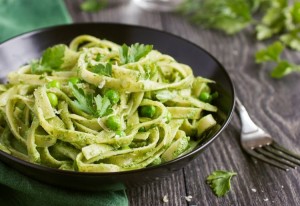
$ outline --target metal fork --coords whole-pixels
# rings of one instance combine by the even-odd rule
[[[236,110],[239,115],[241,122],[242,129],[241,130],[241,144],[243,149],[249,154],[265,162],[284,170],[288,171],[290,167],[295,169],[297,165],[300,165],[300,155],[294,153],[288,150],[276,143],[272,137],[267,133],[256,125],[251,119],[247,111],[238,98],[236,98]]]

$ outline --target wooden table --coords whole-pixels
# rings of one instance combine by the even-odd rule
[[[235,84],[236,92],[256,122],[271,133],[277,141],[296,152],[300,153],[300,111],[298,107],[300,103],[300,74],[294,74],[279,80],[271,79],[268,72],[270,67],[255,64],[253,55],[256,50],[265,46],[265,42],[256,42],[251,29],[247,30],[234,36],[227,36],[220,32],[206,30],[193,25],[179,15],[172,13],[146,12],[136,7],[132,2],[126,1],[122,3],[110,6],[96,13],[88,13],[80,11],[79,6],[81,0],[65,0],[74,22],[119,22],[128,24],[141,25],[167,31],[187,39],[204,48],[216,57],[226,68]],[[252,158],[242,151],[239,143],[240,127],[239,120],[235,114],[230,124],[217,140],[201,155],[183,169],[158,182],[151,183],[137,188],[129,188],[127,192],[130,205],[135,206],[182,205],[238,206],[263,205],[293,206],[300,205],[300,176],[299,171],[293,170],[286,172],[273,167]],[[232,189],[224,198],[215,197],[205,181],[208,174],[219,169],[236,171],[238,175],[232,179]],[[296,63],[300,64],[300,53],[290,52],[283,53],[286,58]],[[169,202],[165,204],[162,200],[164,195],[168,196]],[[193,197],[191,202],[187,202],[185,197],[189,195]]]

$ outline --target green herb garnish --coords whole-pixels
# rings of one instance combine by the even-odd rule
[[[53,70],[57,70],[60,69],[60,68],[64,62],[63,58],[64,58],[66,47],[65,45],[61,44],[60,44],[53,47],[50,47],[45,50],[40,60],[38,61],[36,61],[31,64],[32,72],[32,73],[36,74],[40,74],[45,72],[49,72]]]
[[[91,94],[86,92],[81,88],[80,88],[75,84],[71,84],[73,83],[69,82],[69,87],[71,88],[73,95],[77,99],[73,101],[74,106],[88,114],[92,115],[96,117],[101,117],[106,115],[112,112],[111,105],[112,105],[109,99],[105,96],[103,97],[99,94],[95,97]]]
[[[112,64],[108,63],[105,65],[104,65],[100,63],[101,64],[98,64],[94,66],[92,66],[90,70],[95,73],[101,75],[103,75],[111,77],[112,75]]]
[[[137,61],[148,54],[152,49],[153,47],[153,45],[146,45],[137,43],[135,44],[134,44],[129,47],[125,44],[123,44],[119,51],[120,59],[120,63],[123,64],[132,63]]]
[[[216,170],[218,171],[214,171],[211,175],[208,176],[206,180],[209,185],[213,191],[215,195],[219,197],[223,196],[230,190],[231,186],[230,181],[233,176],[237,175],[238,174],[234,172],[230,172],[222,170]]]

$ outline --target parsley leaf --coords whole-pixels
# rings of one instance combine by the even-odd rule
[[[94,66],[91,67],[91,71],[100,75],[111,76],[112,76],[112,65],[109,63],[108,62],[105,66],[102,64],[98,64]]]
[[[102,99],[101,95],[98,94],[94,99],[96,104],[96,108],[97,114],[98,117],[102,117],[102,116],[106,115],[111,112],[111,103],[109,99],[105,95]]]
[[[43,66],[48,67],[49,67],[56,70],[60,68],[60,67],[64,62],[64,60],[63,60],[66,47],[65,45],[60,44],[53,47],[51,47],[45,50],[42,56],[41,63]]]
[[[47,67],[41,65],[39,61],[35,61],[31,62],[31,72],[34,74],[41,74],[45,72],[51,72],[52,70],[51,68]]]
[[[275,62],[280,60],[280,56],[284,48],[284,47],[281,42],[277,41],[276,42],[267,47],[267,48],[257,51],[255,55],[256,63],[260,63],[268,61],[275,61]]]
[[[237,175],[238,174],[234,172],[230,172],[221,170],[216,170],[218,171],[214,171],[211,175],[208,176],[206,180],[209,185],[213,191],[216,196],[220,197],[225,195],[230,189],[231,188],[230,181],[233,176]]]
[[[94,111],[92,103],[93,99],[92,95],[85,94],[85,92],[75,84],[69,83],[69,87],[71,88],[72,92],[76,99],[76,100],[73,101],[74,105],[79,109],[85,112],[85,113],[92,114],[94,113]]]
[[[275,62],[276,64],[275,68],[271,71],[271,77],[276,78],[281,78],[291,73],[292,72],[300,72],[300,66],[290,63],[286,60],[282,60],[280,56],[284,48],[284,46],[281,42],[277,41],[265,49],[263,49],[257,52],[255,56],[256,57],[256,61],[257,63],[268,62]]]
[[[281,78],[291,73],[292,72],[299,72],[300,70],[300,66],[292,64],[287,61],[282,61],[278,62],[277,66],[272,70],[271,75],[274,78]]]
[[[120,59],[120,63],[123,64],[132,63],[137,61],[148,54],[153,48],[153,45],[147,45],[136,43],[129,47],[125,44],[123,44],[120,48],[119,53]]]
[[[35,61],[31,63],[31,69],[32,73],[36,74],[40,74],[46,72],[51,72],[52,70],[56,70],[60,69],[64,62],[64,58],[65,54],[66,46],[62,44],[60,44],[55,46],[47,48],[43,53],[41,58],[39,61]]]
[[[79,88],[76,84],[72,84],[70,81],[69,85],[75,98],[77,99],[73,101],[73,102],[75,106],[76,107],[81,110],[88,114],[92,115],[96,117],[101,117],[109,114],[112,112],[111,105],[112,105],[109,99],[106,96],[102,97],[99,93],[95,98],[92,93],[91,95],[90,93],[85,93],[83,89]]]
[[[89,12],[96,12],[106,7],[107,5],[107,0],[86,0],[80,4],[80,8],[82,11]]]
[[[275,34],[277,34],[283,31],[285,27],[285,17],[283,12],[282,11],[287,5],[287,1],[285,0],[274,0],[272,1],[271,1],[270,5],[266,12],[261,21],[256,27],[256,36],[258,40],[262,40],[267,39],[271,37]]]
[[[206,28],[210,28],[214,29],[221,30],[228,34],[233,34],[241,30],[249,25],[252,21],[252,17],[251,13],[259,6],[260,1],[242,0],[213,0],[215,1],[207,0],[186,0],[179,9],[179,13],[180,12],[185,15],[194,23],[202,25]]]
[[[292,31],[290,33],[284,34],[280,36],[280,39],[284,44],[293,49],[296,50],[300,51],[300,29]]]
[[[298,28],[299,30],[300,26],[300,2],[295,2],[294,4],[284,9],[283,14],[284,12],[285,20],[285,24],[286,28],[288,31],[292,31]]]

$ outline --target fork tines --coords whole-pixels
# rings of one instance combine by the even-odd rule
[[[290,167],[296,169],[297,165],[299,165],[300,167],[300,155],[294,153],[277,144],[274,140],[271,144],[256,148],[252,149],[247,149],[246,152],[263,161],[279,168],[288,171]]]

